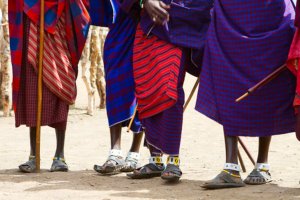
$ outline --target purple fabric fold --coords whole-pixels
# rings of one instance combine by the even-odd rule
[[[300,1],[297,0],[296,9],[295,24],[295,26],[299,28],[300,26]]]

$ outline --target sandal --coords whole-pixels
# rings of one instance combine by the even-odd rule
[[[52,167],[51,165],[50,172],[67,172],[69,170],[64,158],[58,157],[54,157],[53,160]]]
[[[101,166],[97,165],[94,165],[94,169],[95,171],[104,175],[113,175],[117,174],[122,172],[121,171],[125,166],[125,162],[122,155],[122,151],[120,150],[118,150],[112,149],[106,162]]]
[[[163,172],[162,171],[161,177],[162,179],[167,181],[170,182],[178,182],[182,175],[182,172],[179,167],[180,161],[179,157],[168,157],[167,164],[167,166]]]
[[[121,172],[132,172],[136,169],[138,168],[138,163],[140,156],[140,154],[135,152],[128,152],[128,154],[125,160],[125,164],[124,168],[121,169]]]
[[[240,175],[233,174],[233,173],[228,170],[230,170],[239,172],[240,170],[240,169],[239,165],[231,163],[225,163],[225,165],[223,171],[212,180],[205,183],[201,186],[202,188],[209,189],[216,189],[231,188],[244,187],[245,185],[245,184],[242,180]]]
[[[204,183],[205,184],[200,187],[207,189],[216,189],[231,188],[244,187],[245,185],[242,180],[240,176],[241,175],[236,175],[226,170],[224,170],[212,180],[208,182]]]
[[[165,167],[162,161],[162,157],[158,156],[156,157],[150,157],[149,162],[149,163],[140,168],[137,169],[132,172],[134,173],[127,174],[128,177],[132,179],[147,179],[161,176],[161,174]]]
[[[260,185],[268,183],[272,181],[271,175],[269,171],[270,167],[268,164],[258,163],[256,166],[256,167],[247,177],[244,181],[244,183],[251,185]]]
[[[29,156],[29,160],[25,163],[20,165],[19,168],[20,171],[26,173],[31,173],[35,171],[36,169],[36,157],[34,156]]]

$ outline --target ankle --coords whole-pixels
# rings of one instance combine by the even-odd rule
[[[126,155],[126,160],[132,160],[139,161],[140,157],[140,154],[136,152],[130,152],[132,151],[128,152],[127,157]]]
[[[259,171],[266,171],[266,172],[270,170],[270,164],[266,163],[256,163],[255,168],[256,169]]]
[[[225,163],[223,169],[224,172],[232,174],[240,177],[240,166],[238,164],[232,163]]]
[[[64,158],[64,152],[56,152],[54,157],[60,158]]]
[[[163,159],[161,155],[155,155],[157,156],[152,156],[149,158],[149,162],[150,164],[154,164],[158,166],[163,166],[164,164]]]
[[[178,166],[180,165],[180,160],[179,156],[169,156],[167,160],[167,164],[172,164]]]
[[[129,152],[138,153],[139,153],[139,148],[133,147],[131,147],[129,151]]]
[[[118,149],[111,149],[109,152],[109,157],[115,157],[124,158],[122,150]]]
[[[29,160],[35,160],[36,158],[36,156],[34,155],[30,155],[29,158]]]

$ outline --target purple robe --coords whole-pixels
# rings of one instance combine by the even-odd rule
[[[298,27],[300,27],[300,1],[297,0],[296,9],[295,26],[296,25]]]
[[[273,0],[269,1],[253,0],[216,0],[214,9],[212,22],[209,28],[201,76],[201,82],[198,94],[196,109],[205,115],[223,125],[225,134],[232,136],[267,136],[286,133],[294,131],[295,123],[294,113],[292,104],[295,93],[295,83],[294,78],[290,72],[286,71],[274,80],[258,90],[240,103],[236,103],[235,99],[242,95],[250,88],[286,62],[290,45],[294,34],[294,19],[295,15],[294,8],[290,0]]]

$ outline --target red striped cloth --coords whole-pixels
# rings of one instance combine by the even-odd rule
[[[65,22],[64,16],[61,16],[57,24],[57,30],[54,35],[53,35],[45,31],[44,46],[43,73],[43,81],[47,88],[62,100],[69,104],[73,104],[75,102],[76,94],[76,74],[69,59],[71,58],[67,44],[66,33],[64,28]],[[31,22],[29,33],[28,56],[28,61],[34,68],[37,72],[37,68],[39,37],[39,30],[37,25]]]
[[[136,95],[138,102],[139,118],[144,119],[155,115],[173,106],[177,102],[178,94],[177,89],[179,72],[182,53],[182,49],[164,41],[153,35],[147,38],[140,26],[137,29],[133,53],[133,62],[134,76],[136,87]]]

